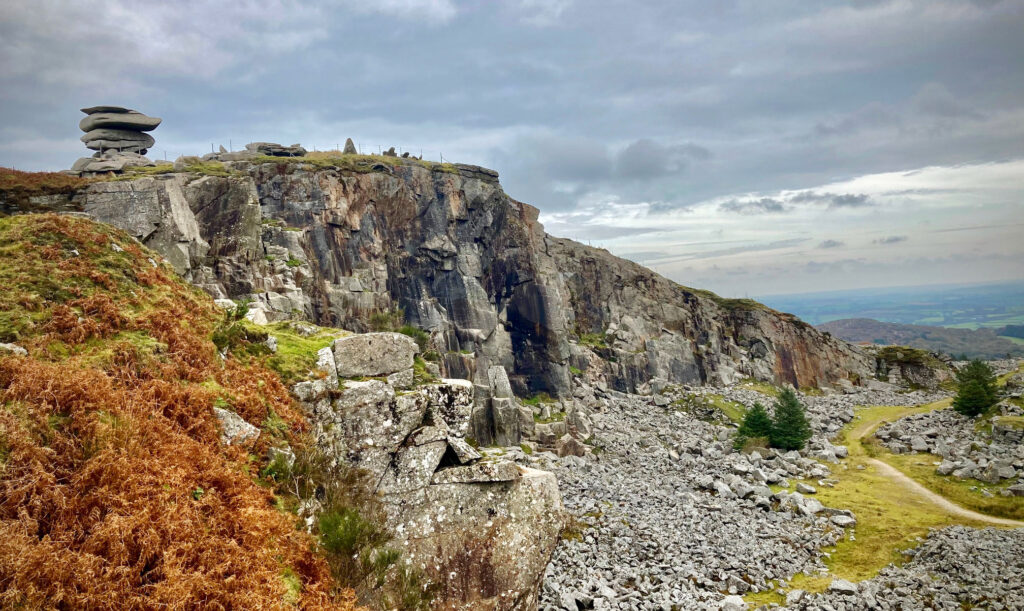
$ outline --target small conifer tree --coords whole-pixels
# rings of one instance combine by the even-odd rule
[[[775,405],[775,412],[771,430],[771,446],[787,450],[797,450],[802,449],[811,436],[811,430],[803,408],[797,396],[793,390],[787,388],[782,391]]]
[[[769,437],[771,435],[772,423],[770,417],[765,407],[759,403],[755,403],[751,409],[745,415],[738,431],[738,436],[746,438]]]
[[[997,403],[998,397],[996,386],[996,377],[990,366],[979,360],[975,359],[957,373],[958,392],[953,401],[953,409],[967,417],[976,417]]]

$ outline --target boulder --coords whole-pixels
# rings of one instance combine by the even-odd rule
[[[213,408],[215,417],[218,419],[221,430],[221,442],[227,445],[248,445],[259,437],[260,433],[259,428],[247,422],[234,412],[218,407]]]
[[[347,137],[344,147],[343,154],[358,154],[357,150],[352,139]]]
[[[337,339],[332,344],[338,376],[344,378],[363,376],[382,376],[409,369],[413,366],[414,356],[418,349],[416,342],[408,336],[398,333],[385,332],[355,335]]]
[[[308,153],[301,145],[297,144],[286,146],[276,143],[262,142],[246,143],[246,149],[251,152],[261,155],[280,157],[299,157],[304,156]]]
[[[113,129],[96,129],[83,134],[80,139],[89,148],[95,150],[104,150],[110,148],[121,148],[136,147],[146,149],[151,148],[155,142],[154,138],[149,134],[137,131]]]
[[[559,457],[572,456],[577,456],[581,457],[585,455],[586,451],[586,446],[573,436],[567,434],[559,438],[555,445],[556,452]]]
[[[89,114],[81,120],[79,127],[84,132],[89,132],[99,128],[125,130],[140,132],[150,131],[156,128],[161,122],[161,118],[150,117],[133,110],[122,112],[98,112]]]
[[[835,578],[828,587],[829,591],[847,595],[857,594],[857,585],[844,579]]]

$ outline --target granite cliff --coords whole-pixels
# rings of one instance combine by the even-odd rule
[[[469,165],[433,164],[414,159],[343,155],[336,158],[260,158],[222,163],[192,159],[90,184],[74,192],[50,196],[44,207],[75,210],[125,229],[165,256],[182,275],[217,298],[254,299],[252,306],[266,319],[302,318],[325,325],[367,332],[380,317],[390,315],[427,331],[443,376],[473,380],[479,395],[489,395],[488,369],[503,366],[517,396],[544,393],[561,398],[572,397],[574,374],[595,387],[642,393],[669,383],[729,383],[746,377],[803,387],[851,387],[875,374],[875,358],[794,318],[748,300],[732,300],[682,286],[606,251],[548,235],[538,221],[538,209],[505,195],[494,171]],[[16,208],[15,202],[0,202],[4,209]]]

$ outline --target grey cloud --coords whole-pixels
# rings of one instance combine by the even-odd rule
[[[704,147],[691,143],[667,146],[649,139],[640,139],[630,144],[616,156],[616,172],[620,177],[630,179],[648,179],[685,170],[691,160],[708,160],[711,156],[711,151]]]
[[[710,259],[734,254],[758,252],[768,252],[800,245],[807,242],[809,238],[789,238],[791,239],[778,240],[765,243],[759,243],[722,249],[689,253],[667,257],[650,263],[660,265],[684,261]]]
[[[907,241],[909,237],[902,235],[896,236],[889,236],[873,240],[872,244],[883,245],[889,245]]]
[[[911,105],[917,112],[942,118],[959,118],[964,117],[978,119],[982,118],[981,114],[975,111],[960,98],[954,95],[943,84],[931,82],[924,85],[914,96],[911,100]]]
[[[744,201],[735,199],[724,202],[719,205],[719,210],[729,212],[743,214],[782,213],[788,210],[784,203],[776,199],[766,197],[761,199]]]
[[[871,206],[875,204],[867,194],[841,194],[809,192],[802,192],[790,198],[790,202],[819,204],[827,206],[829,209],[846,208],[855,208]]]
[[[624,6],[620,1],[516,0],[505,3],[471,3],[466,0],[338,0],[324,3],[255,0],[239,3],[146,3],[106,0],[102,10],[73,0],[4,0],[0,12],[0,165],[43,170],[65,169],[85,150],[77,139],[78,107],[107,103],[127,105],[165,119],[155,134],[157,156],[204,152],[211,142],[266,140],[332,146],[350,136],[363,143],[393,145],[496,168],[509,195],[551,212],[592,204],[597,195],[624,203],[651,202],[651,212],[683,211],[703,201],[736,201],[722,209],[731,223],[758,222],[757,214],[797,216],[793,203],[783,196],[752,204],[734,194],[792,192],[868,174],[1024,158],[1024,85],[1019,58],[1024,56],[1024,15],[1019,2],[932,0],[761,3],[652,0]],[[866,209],[870,202],[842,192],[813,205],[838,211]]]
[[[843,246],[844,242],[831,239],[828,239],[821,242],[817,247],[823,249],[828,249],[837,248]]]

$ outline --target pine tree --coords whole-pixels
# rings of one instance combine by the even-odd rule
[[[787,450],[798,450],[804,447],[807,441],[811,436],[811,430],[803,408],[794,392],[787,388],[780,395],[775,405],[775,413],[771,429],[771,446]]]
[[[740,426],[738,432],[739,437],[746,438],[771,437],[772,423],[769,415],[765,407],[759,403],[755,403],[751,409],[746,413]]]
[[[990,366],[979,360],[975,359],[957,373],[958,392],[953,402],[953,409],[967,417],[976,417],[997,403],[998,399],[996,384],[996,377]]]

